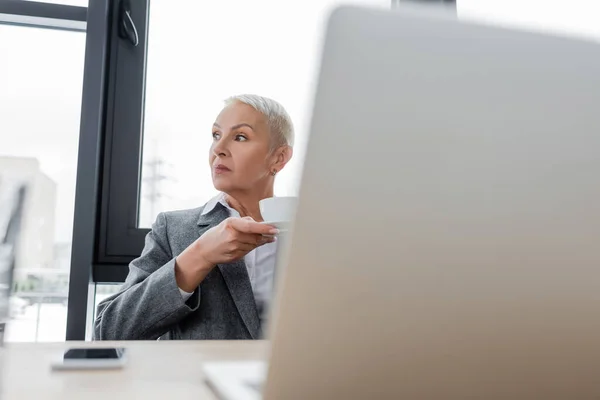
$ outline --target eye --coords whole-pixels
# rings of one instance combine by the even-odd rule
[[[246,136],[241,134],[239,134],[235,136],[235,140],[240,142],[244,142],[248,140]]]
[[[213,132],[212,135],[213,139],[216,140],[220,139],[220,134],[217,132]]]

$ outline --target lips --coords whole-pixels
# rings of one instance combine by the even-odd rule
[[[229,168],[222,164],[219,164],[213,167],[215,173],[220,174],[232,171]]]

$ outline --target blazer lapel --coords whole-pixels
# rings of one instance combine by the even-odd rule
[[[240,315],[253,339],[258,339],[260,336],[260,320],[246,266],[243,260],[239,260],[234,262],[226,264],[219,264],[218,266],[232,297]]]
[[[257,340],[260,336],[260,321],[255,301],[246,266],[243,260],[239,260],[234,262],[226,264],[219,264],[218,267],[229,291],[233,299],[237,309],[252,338]],[[220,204],[217,204],[214,209],[205,215],[201,215],[198,221],[199,235],[203,234],[209,229],[217,225],[230,216],[228,210]]]

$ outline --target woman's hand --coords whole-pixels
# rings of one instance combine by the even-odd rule
[[[233,262],[242,258],[251,251],[258,247],[275,241],[274,235],[278,233],[277,229],[272,226],[256,222],[250,217],[242,218],[229,218],[207,231],[176,258],[176,264],[175,273],[178,286],[186,292],[192,292],[212,269],[216,264]]]
[[[242,258],[248,253],[258,247],[275,240],[274,236],[264,236],[267,235],[275,235],[278,231],[274,227],[256,222],[250,217],[242,218],[228,218],[206,232],[196,241],[199,253],[208,264],[215,265],[221,263],[228,263]]]

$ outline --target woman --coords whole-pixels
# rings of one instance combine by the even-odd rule
[[[283,169],[292,156],[293,126],[290,117],[282,106],[273,100],[255,95],[241,95],[229,99],[213,125],[209,162],[214,186],[221,193],[201,208],[159,214],[146,240],[142,255],[131,263],[128,277],[120,292],[99,304],[95,324],[95,340],[209,339],[256,339],[261,337],[261,320],[265,315],[271,295],[276,245],[274,236],[277,232],[275,227],[263,224],[258,204],[261,199],[272,197],[276,174]]]

